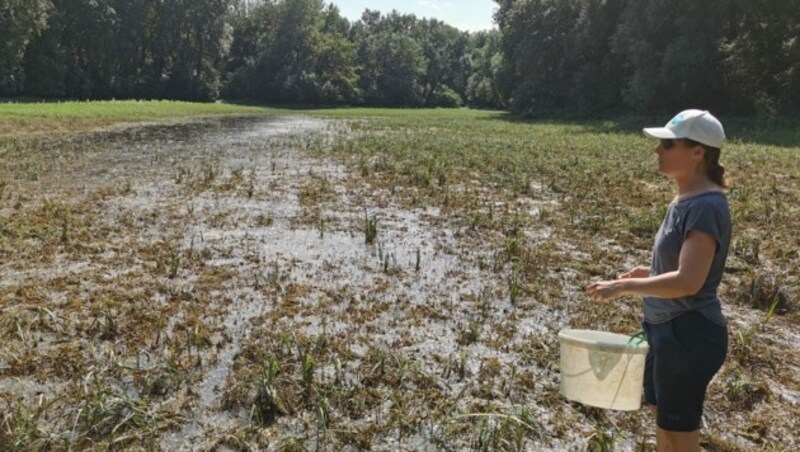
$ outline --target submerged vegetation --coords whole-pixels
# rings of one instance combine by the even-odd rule
[[[558,329],[573,327],[632,333],[640,329],[640,301],[632,298],[605,304],[590,303],[582,289],[590,282],[648,262],[652,239],[674,190],[655,170],[654,144],[640,135],[641,126],[664,123],[665,118],[625,118],[601,121],[521,121],[498,111],[349,109],[309,111],[307,118],[223,118],[193,123],[47,137],[37,135],[0,138],[0,394],[0,443],[14,450],[34,449],[224,447],[240,449],[417,448],[500,450],[541,449],[654,449],[653,420],[644,412],[608,412],[567,402],[558,394]],[[800,244],[794,223],[800,215],[800,135],[788,124],[769,125],[731,120],[722,161],[734,187],[728,192],[736,231],[721,296],[731,324],[729,360],[710,388],[703,441],[716,450],[798,448],[800,354],[797,350]]]

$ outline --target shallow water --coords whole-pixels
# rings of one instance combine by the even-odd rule
[[[0,207],[3,220],[31,211],[32,219],[67,210],[71,216],[69,244],[58,243],[60,221],[29,233],[22,257],[0,262],[0,295],[6,296],[1,325],[14,345],[42,360],[37,370],[18,377],[5,376],[15,360],[9,355],[0,356],[0,410],[19,399],[31,404],[44,393],[73,390],[87,374],[106,383],[115,393],[142,399],[140,380],[171,369],[169,360],[195,362],[177,388],[170,387],[153,397],[155,409],[169,407],[181,415],[175,425],[159,431],[156,443],[164,450],[193,450],[223,447],[216,442],[251,427],[246,411],[223,407],[230,386],[240,383],[236,368],[243,351],[267,331],[286,331],[298,336],[344,338],[350,359],[340,370],[348,381],[358,381],[358,366],[376,349],[421,365],[455,411],[478,415],[477,410],[513,413],[525,406],[551,437],[534,448],[560,450],[583,448],[599,426],[612,431],[615,423],[636,423],[628,418],[582,411],[552,397],[557,394],[556,334],[576,317],[581,275],[572,268],[542,269],[542,277],[563,289],[565,299],[546,302],[529,298],[513,304],[509,293],[509,264],[495,265],[503,238],[486,237],[454,224],[447,213],[433,207],[410,208],[398,201],[394,190],[373,187],[342,163],[309,156],[305,149],[326,144],[347,132],[346,125],[298,116],[277,118],[232,118],[169,126],[136,127],[45,143],[42,158],[4,167],[15,175],[11,194]],[[425,419],[417,432],[401,434],[393,428],[375,434],[376,449],[436,449],[443,430],[464,419]],[[451,187],[478,193],[489,214],[503,210],[536,218],[544,208],[558,208],[558,201],[546,196],[519,196],[511,201],[494,201],[490,187]],[[47,374],[63,344],[77,344],[85,375]],[[267,430],[272,444],[307,432],[309,423],[300,416],[284,416]],[[391,415],[395,402],[382,393],[380,405],[361,419],[349,420],[348,428],[364,428]],[[61,431],[73,429],[82,409],[75,404],[40,422]],[[544,242],[555,232],[544,225],[522,229],[521,235],[530,245]],[[484,393],[477,391],[483,370],[495,362],[503,371]],[[164,316],[159,331],[138,331],[137,315]],[[797,405],[797,388],[775,387],[775,393],[788,404]],[[371,245],[365,241],[365,217],[377,219],[377,237]],[[643,438],[621,435],[614,444],[622,450],[634,449]],[[565,243],[565,252],[590,258],[584,249]],[[320,363],[319,379],[334,373],[331,363]],[[757,314],[733,319],[744,325],[759,321]],[[788,333],[780,340],[786,347],[796,342],[796,334]],[[476,446],[459,436],[452,445],[465,448]],[[455,361],[460,361],[465,378],[456,378]],[[512,375],[528,374],[522,383],[514,383]],[[530,192],[542,195],[543,188],[533,183]],[[117,319],[120,332],[109,321]]]

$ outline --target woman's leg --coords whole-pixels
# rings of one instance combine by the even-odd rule
[[[654,357],[652,372],[657,404],[657,442],[659,451],[699,451],[699,432],[706,389],[710,381],[724,361],[727,347],[727,335],[724,327],[713,324],[697,312],[690,312],[652,328]]]
[[[657,430],[657,446],[658,452],[698,452],[701,450],[700,445],[700,437],[699,430],[688,432],[681,432],[665,430],[659,427]]]

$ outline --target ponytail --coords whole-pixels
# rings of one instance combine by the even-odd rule
[[[705,151],[704,156],[704,166],[707,177],[715,184],[722,188],[729,188],[724,178],[725,168],[719,164],[719,159],[721,151],[720,148],[713,147],[687,138],[682,139],[688,146],[699,146],[703,147]]]
[[[725,169],[723,166],[719,164],[720,150],[721,149],[703,145],[705,149],[704,159],[707,176],[714,183],[722,188],[728,188],[724,177]]]

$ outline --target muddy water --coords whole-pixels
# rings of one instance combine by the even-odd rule
[[[272,331],[347,340],[342,379],[358,382],[358,365],[376,351],[415,361],[440,389],[455,415],[429,416],[413,434],[379,422],[390,417],[393,401],[384,392],[374,410],[336,427],[374,429],[373,446],[384,450],[441,448],[437,437],[475,412],[518,413],[523,406],[547,433],[532,449],[581,450],[600,429],[618,435],[613,446],[627,451],[653,444],[650,418],[617,416],[568,405],[557,395],[556,332],[579,314],[581,275],[567,264],[556,273],[541,269],[550,286],[563,287],[564,300],[523,300],[521,308],[509,302],[509,266],[492,270],[504,237],[486,238],[458,227],[439,209],[399,207],[394,190],[376,189],[340,163],[307,156],[306,148],[324,145],[348,133],[345,125],[297,116],[278,118],[236,118],[170,126],[137,127],[55,141],[42,150],[45,157],[0,161],[0,179],[12,174],[5,198],[0,197],[0,220],[30,213],[38,221],[43,205],[68,210],[75,220],[68,247],[58,241],[60,221],[22,236],[33,245],[0,264],[0,326],[14,349],[0,347],[0,413],[10,406],[33,406],[53,400],[54,409],[36,422],[43,432],[82,433],[86,399],[70,398],[77,388],[102,401],[126,396],[145,405],[153,420],[176,419],[169,425],[141,421],[131,435],[159,435],[147,448],[169,450],[217,450],[224,438],[244,436],[262,446],[296,438],[314,448],[308,413],[279,417],[269,428],[259,429],[244,412],[222,404],[241,373],[242,356],[261,334]],[[558,208],[557,201],[538,185],[531,185],[532,197],[502,197],[479,186],[464,187],[498,211],[507,209],[536,219],[541,209]],[[768,413],[773,405],[791,412],[798,406],[797,367],[789,361],[758,408]],[[106,295],[118,303],[110,314],[132,331],[139,328],[129,306],[164,317],[163,331],[153,326],[104,340],[102,306]],[[169,360],[195,361],[178,384],[152,395],[135,379],[169,374]],[[761,335],[790,351],[800,339],[795,332],[764,324]],[[764,314],[735,309],[727,313],[736,332],[761,323]],[[490,394],[473,392],[491,363],[500,363],[502,371]],[[446,439],[447,448],[470,448],[480,426],[476,424]],[[553,233],[541,224],[521,231],[532,248]],[[787,423],[769,433],[793,450],[795,429]],[[709,420],[719,432],[731,430],[724,413],[709,409]],[[365,216],[377,219],[376,243],[365,243]],[[69,352],[62,361],[75,361],[80,373],[60,368],[61,351]],[[567,242],[567,251],[586,259],[589,253]],[[451,363],[458,361],[467,377],[454,378]],[[121,416],[109,424],[121,426],[116,437],[129,434]],[[26,354],[33,357],[27,370],[15,362]],[[49,244],[51,257],[39,259],[43,242]],[[725,374],[717,382],[716,393],[731,381]],[[332,374],[331,364],[320,363],[320,374]],[[107,432],[92,440],[110,441],[115,434]],[[179,340],[194,331],[198,342]],[[180,258],[173,272],[169,269],[172,256]],[[480,338],[464,341],[465,331]],[[517,385],[512,375],[527,375]],[[599,246],[610,249],[616,245],[601,241]],[[500,379],[509,392],[500,395]],[[97,405],[97,417],[109,414]],[[395,187],[406,194],[414,187]],[[81,236],[80,227],[92,231]]]
[[[112,237],[100,257],[66,261],[56,258],[49,266],[3,266],[0,287],[68,276],[97,282],[95,273],[101,272],[110,285],[132,273],[152,273],[153,262],[126,252],[126,244],[168,249],[188,262],[177,266],[169,279],[162,268],[157,279],[169,290],[151,295],[152,308],[170,306],[169,294],[203,292],[202,321],[211,327],[206,339],[210,345],[188,352],[199,361],[202,375],[190,389],[184,421],[160,436],[159,445],[163,450],[199,450],[213,448],[219,439],[232,435],[248,424],[245,414],[228,411],[221,406],[236,357],[255,330],[253,322],[268,322],[269,328],[313,336],[323,333],[350,339],[350,352],[358,358],[373,350],[389,350],[427,365],[458,357],[469,375],[478,375],[484,363],[492,360],[536,376],[536,387],[554,389],[553,375],[535,363],[521,363],[513,347],[492,347],[484,339],[465,344],[459,338],[471,328],[483,339],[497,336],[500,328],[512,324],[507,342],[517,346],[533,337],[550,338],[568,322],[569,311],[553,310],[544,305],[529,304],[523,312],[511,305],[507,274],[491,270],[497,252],[488,241],[447,226],[446,215],[435,208],[404,209],[392,200],[392,191],[370,187],[340,163],[308,157],[302,149],[336,139],[344,126],[302,116],[271,119],[231,119],[163,127],[132,128],[74,140],[78,149],[85,139],[86,149],[78,153],[57,153],[37,168],[47,179],[46,189],[35,180],[29,184],[34,190],[63,194],[87,201],[102,196],[102,221],[111,228],[124,224],[136,225],[133,235]],[[387,448],[436,448],[431,431],[400,439],[395,431],[377,439]],[[175,337],[196,306],[175,306],[160,337]],[[276,318],[269,314],[288,299],[291,287],[304,289],[290,300],[297,305],[294,314]],[[443,380],[447,396],[456,402],[469,383]],[[515,209],[535,216],[543,200],[519,198]],[[556,424],[558,415],[531,401],[530,411],[544,422]],[[365,217],[377,220],[377,236],[373,244],[365,243]],[[568,436],[554,448],[569,449],[592,427],[582,426],[583,431]],[[292,419],[282,419],[276,431],[291,432],[303,428]],[[544,229],[522,231],[533,244],[551,232]],[[212,283],[204,282],[205,274],[224,274]],[[0,379],[0,389],[23,390]],[[354,322],[352,312],[375,313]],[[504,407],[514,412],[514,403],[503,398]]]
[[[269,280],[280,279],[282,284],[306,287],[307,291],[298,301],[307,308],[294,317],[276,319],[274,327],[314,335],[322,333],[354,337],[352,350],[357,356],[374,347],[399,351],[423,362],[460,353],[457,337],[475,319],[474,304],[462,301],[480,299],[492,306],[489,323],[500,322],[511,309],[504,277],[480,268],[479,260],[490,261],[495,251],[477,239],[470,243],[442,226],[442,213],[434,208],[406,210],[384,200],[391,194],[349,183],[353,177],[341,164],[305,157],[301,150],[310,140],[331,139],[337,132],[331,124],[305,118],[282,118],[277,120],[225,122],[180,127],[122,131],[113,141],[120,143],[105,151],[88,153],[72,170],[53,178],[67,189],[87,190],[101,186],[124,187],[123,195],[109,200],[105,219],[112,223],[129,215],[158,218],[140,229],[136,241],[158,240],[168,230],[184,253],[203,254],[205,268],[235,269],[237,276],[211,290],[207,312],[208,322],[219,326],[211,338],[215,351],[206,353],[203,379],[191,392],[197,394],[190,417],[183,426],[162,436],[161,446],[167,450],[188,450],[211,447],[216,439],[240,427],[243,421],[220,407],[234,358],[252,331],[251,321],[269,312],[281,299],[258,288]],[[567,320],[548,310],[528,312],[517,328],[518,339],[556,329]],[[511,364],[514,355],[477,343],[467,348],[465,366],[475,375],[487,357]],[[191,183],[212,175],[214,184],[223,185],[237,173],[248,181],[242,186],[253,186],[249,196],[240,189],[190,190]],[[365,324],[354,324],[347,310],[383,303],[393,306]],[[327,189],[327,200],[301,202],[303,190],[323,180]],[[185,270],[172,283],[177,290],[191,291],[197,282],[191,271]],[[365,243],[364,216],[377,220],[378,234],[374,244]],[[319,308],[320,302],[333,292],[352,299],[348,305]],[[416,307],[427,307],[449,314],[440,319],[421,319],[411,314]],[[320,221],[304,220],[308,209],[316,209]],[[184,318],[179,314],[167,323],[166,334]],[[534,201],[522,199],[520,210],[536,209]],[[431,446],[423,435],[407,444]],[[460,383],[451,388],[454,398],[464,387]],[[534,239],[542,231],[528,231]]]
[[[242,422],[221,408],[220,399],[227,382],[233,360],[251,331],[251,322],[282,300],[257,288],[278,275],[283,283],[307,287],[309,291],[300,302],[312,308],[294,318],[279,319],[275,326],[314,335],[323,331],[356,335],[368,325],[350,323],[345,306],[330,310],[313,309],[325,293],[340,293],[359,298],[362,303],[389,303],[396,306],[371,321],[377,332],[353,345],[354,353],[373,347],[391,348],[402,338],[413,338],[407,350],[422,361],[433,354],[448,355],[456,352],[456,330],[462,328],[470,312],[460,298],[486,292],[496,294],[501,283],[482,276],[475,262],[480,255],[489,258],[490,251],[479,246],[466,250],[452,232],[432,225],[443,215],[436,209],[405,210],[373,200],[387,195],[363,186],[348,185],[352,175],[340,164],[305,157],[301,150],[312,140],[329,140],[337,131],[331,124],[308,118],[296,118],[223,120],[177,126],[133,128],[75,140],[80,153],[62,153],[40,164],[40,172],[47,175],[47,191],[51,194],[73,194],[77,198],[88,198],[98,191],[111,190],[103,204],[103,220],[112,227],[132,219],[140,225],[135,236],[115,239],[144,244],[168,240],[181,252],[204,255],[203,267],[234,271],[234,277],[207,290],[211,302],[205,307],[207,323],[217,326],[211,335],[212,348],[199,352],[205,365],[200,383],[194,387],[191,414],[185,424],[164,436],[160,444],[167,450],[210,447],[214,440]],[[14,285],[68,276],[83,278],[101,271],[110,281],[146,267],[147,262],[136,262],[128,269],[104,264],[123,257],[124,244],[108,247],[100,261],[64,261],[59,258],[44,268],[16,268],[3,274],[2,284]],[[407,314],[416,304],[454,313],[449,322],[420,322]],[[173,292],[192,292],[199,277],[189,268],[181,270],[168,284]],[[328,188],[327,202],[300,201],[302,189],[324,180]],[[366,244],[363,229],[365,215],[378,220],[378,235],[374,244]],[[181,309],[166,321],[165,336],[174,335],[174,328],[187,320]],[[319,207],[321,222],[304,221],[304,211]],[[492,352],[478,349],[468,365],[477,372],[481,355]],[[169,303],[163,295],[155,294],[150,302],[159,306]],[[502,295],[494,295],[497,306],[508,306]]]
[[[416,305],[425,305],[451,312],[468,309],[460,304],[460,297],[498,290],[490,278],[483,278],[476,266],[476,258],[482,253],[488,256],[489,250],[473,249],[466,253],[452,232],[432,227],[433,222],[442,214],[436,209],[403,210],[397,207],[374,207],[366,200],[375,195],[369,187],[345,188],[343,184],[351,177],[344,168],[334,163],[305,158],[298,152],[278,150],[272,153],[250,173],[256,186],[271,188],[250,198],[220,199],[210,192],[192,198],[193,209],[199,219],[225,214],[227,222],[217,228],[201,220],[183,229],[183,247],[217,256],[207,261],[205,265],[236,268],[239,273],[254,276],[219,289],[218,298],[230,298],[230,304],[215,306],[224,312],[220,317],[229,339],[219,351],[214,365],[196,390],[199,396],[193,418],[179,431],[167,435],[162,444],[166,449],[208,447],[210,439],[235,426],[238,420],[220,408],[220,400],[233,359],[250,331],[250,321],[261,315],[281,299],[268,298],[250,286],[254,280],[267,281],[279,275],[283,283],[307,287],[309,291],[300,302],[313,308],[294,318],[279,319],[274,326],[311,335],[322,333],[357,335],[366,326],[350,323],[345,306],[309,314],[325,293],[340,293],[356,297],[375,293],[376,286],[384,288],[364,303],[389,303],[398,305],[372,321],[378,331],[370,335],[369,344],[354,344],[353,352],[365,351],[367,346],[389,348],[403,337],[413,338],[412,353],[422,360],[434,354],[447,355],[455,352],[457,322],[417,324],[416,319],[406,319],[408,309]],[[301,189],[308,183],[309,175],[326,180],[336,197],[335,202],[325,203],[320,214],[323,224],[297,224],[305,209],[298,200]],[[222,138],[226,151],[224,166],[236,165],[251,158],[233,151],[238,146],[245,146],[259,135],[251,129],[245,136],[249,139]],[[377,219],[378,236],[374,244],[367,245],[363,231],[364,215]],[[151,205],[157,201],[146,197],[133,202]],[[269,225],[259,225],[257,218],[270,218]],[[136,190],[138,194],[158,193],[154,190]],[[477,369],[480,359],[470,363]],[[462,314],[451,317],[457,319],[467,316]]]

